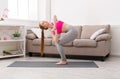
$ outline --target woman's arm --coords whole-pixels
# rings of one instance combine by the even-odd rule
[[[59,33],[58,35],[57,33],[56,26],[57,16],[55,14],[53,18],[54,22],[54,25],[52,30],[51,31],[52,37],[55,42],[58,42],[60,37]]]
[[[51,34],[54,35],[56,34],[56,23],[57,19],[56,15],[54,15],[53,20],[54,21],[53,28],[51,30]]]
[[[52,31],[56,30],[56,23],[57,19],[56,15],[54,15],[53,20],[54,21],[53,24],[53,28],[50,30]]]

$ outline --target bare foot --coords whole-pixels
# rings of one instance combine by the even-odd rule
[[[66,61],[60,61],[55,64],[60,65],[65,65],[69,63]]]

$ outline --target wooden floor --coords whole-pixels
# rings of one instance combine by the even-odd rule
[[[0,60],[0,79],[120,79],[120,57],[118,56],[110,56],[107,60],[103,62],[101,61],[94,61],[99,67],[100,68],[23,68],[7,67],[7,66],[15,61],[57,61],[55,62],[59,61],[59,58],[48,58],[44,57],[46,58],[34,57],[25,57],[27,58],[21,57],[17,58],[5,59]],[[93,60],[81,60],[73,59],[69,59],[68,62],[71,61],[91,61]]]

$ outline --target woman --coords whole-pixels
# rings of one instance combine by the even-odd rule
[[[54,17],[54,23],[50,23],[46,21],[39,22],[41,23],[39,25],[42,30],[42,34],[41,45],[41,52],[43,52],[44,48],[44,30],[48,30],[46,29],[51,28],[51,34],[56,46],[59,53],[61,57],[61,61],[60,61],[57,63],[56,64],[64,65],[68,63],[66,59],[66,58],[63,47],[61,46],[64,44],[74,40],[77,36],[77,31],[73,26],[69,25],[62,21],[56,19],[58,18],[55,16]],[[61,37],[60,36],[61,33],[65,33],[65,35]]]

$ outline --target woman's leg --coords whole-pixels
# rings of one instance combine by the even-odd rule
[[[61,61],[66,61],[66,57],[64,51],[64,49],[61,44],[57,43],[55,43],[56,46],[61,58]]]
[[[58,43],[55,43],[56,46],[61,58],[61,61],[57,62],[56,64],[60,65],[64,65],[67,64],[66,55],[65,57],[64,48],[62,47],[63,46]]]
[[[77,36],[77,31],[76,30],[71,28],[71,30],[70,30],[66,33],[65,34],[63,37],[61,37],[58,43],[56,42],[55,44],[59,53],[61,57],[61,61],[66,61],[66,57],[64,51],[64,49],[62,45],[69,42],[74,40]]]

